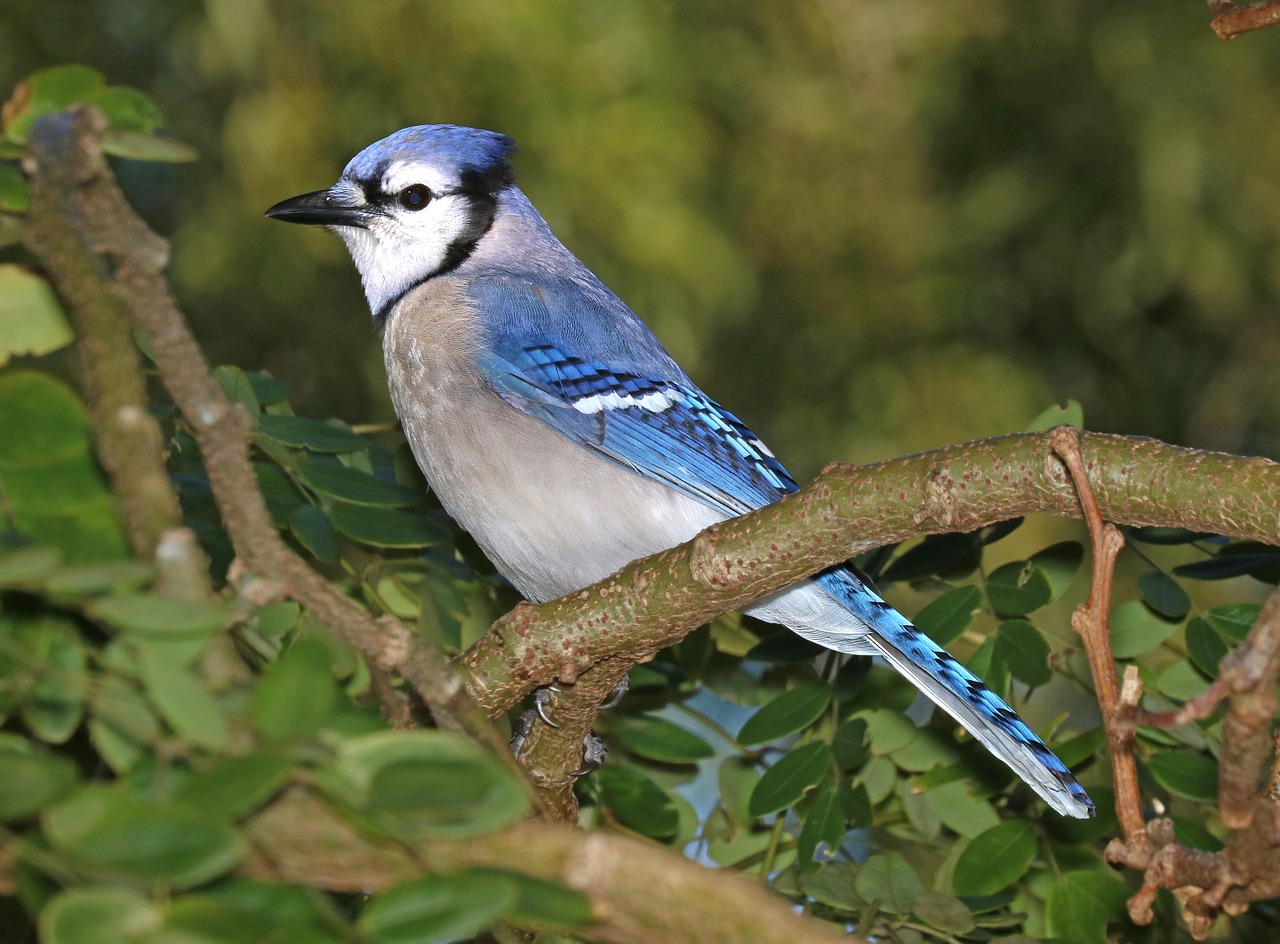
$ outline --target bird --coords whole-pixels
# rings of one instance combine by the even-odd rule
[[[472,536],[501,573],[531,602],[550,600],[599,581],[630,562],[687,541],[711,525],[772,503],[799,487],[760,437],[696,386],[636,314],[560,241],[516,182],[510,159],[516,143],[503,133],[448,124],[405,127],[359,151],[332,186],[278,202],[265,213],[271,219],[323,227],[341,237],[358,271],[383,350],[390,396],[416,460],[446,511]],[[881,657],[968,731],[1061,815],[1085,819],[1095,806],[1070,771],[1002,699],[896,610],[851,566],[835,566],[767,597],[744,611],[837,652]]]

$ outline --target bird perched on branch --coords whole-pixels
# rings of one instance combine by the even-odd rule
[[[561,243],[517,185],[508,159],[515,145],[502,133],[445,125],[423,125],[399,131],[359,152],[332,187],[283,201],[266,212],[275,219],[327,227],[343,239],[358,269],[384,348],[390,393],[417,461],[447,511],[469,532],[504,575],[531,601],[546,601],[600,580],[629,562],[683,542],[714,523],[769,504],[798,487],[760,438],[696,386],[638,317]],[[882,657],[970,732],[1061,814],[1091,816],[1095,807],[1066,767],[996,694],[904,618],[848,567],[834,567],[768,597],[747,611],[838,652]]]

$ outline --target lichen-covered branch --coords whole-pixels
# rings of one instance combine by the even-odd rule
[[[68,301],[76,331],[81,380],[93,426],[98,456],[110,479],[121,510],[125,531],[136,556],[151,561],[164,531],[181,525],[181,509],[166,470],[162,430],[149,412],[139,353],[134,342],[128,304],[111,277],[109,262],[90,241],[97,221],[91,219],[99,204],[68,201],[66,184],[92,185],[92,181],[33,172],[27,221],[23,234],[26,247],[40,259],[63,297]],[[134,234],[149,251],[167,257],[167,245],[146,229]],[[88,174],[88,165],[78,165]]]
[[[590,664],[621,655],[640,662],[710,620],[868,548],[933,533],[970,530],[1033,512],[1078,518],[1082,514],[1071,479],[1055,450],[1051,432],[997,437],[864,467],[832,465],[812,485],[764,509],[713,527],[684,545],[633,563],[593,587],[541,605],[518,607],[461,657],[477,701],[490,712],[500,712],[539,685],[558,679],[570,682]],[[1177,447],[1149,439],[1079,432],[1079,449],[1101,516],[1117,524],[1176,526],[1276,544],[1280,537],[1280,463]]]
[[[271,880],[283,880],[336,891],[375,891],[421,876],[424,862],[442,872],[471,867],[508,869],[567,886],[589,897],[597,921],[583,932],[592,939],[610,944],[680,944],[693,940],[738,944],[815,944],[838,941],[859,944],[859,938],[843,935],[793,913],[788,902],[762,892],[757,883],[724,871],[707,869],[657,846],[600,831],[588,832],[551,824],[523,823],[503,832],[453,841],[378,840],[366,836],[314,795],[297,789],[282,796],[247,825],[257,851],[243,868],[248,874]]]

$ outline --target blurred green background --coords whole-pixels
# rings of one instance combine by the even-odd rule
[[[174,136],[200,149],[195,165],[122,165],[133,199],[173,242],[175,291],[214,361],[267,369],[291,382],[298,411],[362,422],[390,418],[379,352],[356,275],[335,237],[265,220],[261,211],[279,199],[329,184],[356,150],[406,124],[449,122],[499,129],[518,139],[517,177],[563,240],[643,316],[699,383],[763,434],[803,481],[834,458],[865,461],[1021,428],[1053,401],[1080,399],[1089,427],[1235,451],[1280,455],[1278,286],[1280,267],[1280,29],[1222,43],[1201,0],[1040,3],[1005,0],[790,0],[763,3],[651,0],[6,0],[0,14],[0,79],[6,88],[45,65],[81,61],[156,98]]]

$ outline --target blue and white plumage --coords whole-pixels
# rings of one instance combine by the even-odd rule
[[[591,584],[637,558],[680,544],[711,524],[770,503],[798,487],[781,464],[745,425],[699,390],[634,313],[558,241],[515,182],[507,158],[515,145],[503,134],[445,125],[407,127],[360,152],[331,188],[284,201],[267,212],[278,219],[327,226],[343,238],[356,264],[383,341],[390,393],[418,462],[445,507],[520,591],[535,602],[550,599]],[[747,611],[839,652],[881,656],[1006,763],[1060,814],[1092,816],[1094,805],[1064,765],[993,692],[915,628],[849,569],[838,566],[774,594]]]

